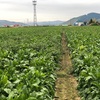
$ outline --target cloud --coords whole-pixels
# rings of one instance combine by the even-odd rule
[[[62,19],[67,20],[70,18],[71,18],[75,16],[78,16],[92,12],[100,12],[99,10],[100,8],[99,4],[94,5],[94,4],[89,5],[85,4],[62,4],[64,5],[60,4],[50,4],[46,5],[42,4],[44,5],[37,6],[37,14],[38,12],[40,16],[45,16],[45,18],[48,14],[49,18],[48,19],[52,18],[51,17],[55,19],[55,17],[59,19],[60,19],[64,20]]]
[[[32,8],[32,4],[26,0],[26,2],[21,2],[23,1],[19,2],[18,3],[19,0],[16,1],[12,0],[7,0],[9,1],[3,0],[5,1],[0,1],[0,9],[3,9],[3,11],[16,12],[23,12],[21,13],[26,12],[28,12],[26,13],[30,12],[30,8]]]
[[[78,16],[92,12],[100,12],[99,10],[100,8],[99,3],[100,5],[100,0],[37,0],[37,14],[38,20],[54,20],[56,19],[67,20],[75,16]],[[22,19],[23,17],[23,19],[27,17],[27,18],[31,18],[32,20],[33,16],[33,8],[32,1],[34,0],[0,0],[0,8],[2,13],[1,15],[3,19],[3,16],[7,16],[7,15],[9,11],[9,17],[9,18],[13,18],[13,16],[17,15],[18,17]],[[7,19],[8,17],[4,17]],[[11,13],[11,17],[10,15]]]

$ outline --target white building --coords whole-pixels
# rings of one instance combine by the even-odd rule
[[[76,22],[75,21],[74,26],[83,26],[84,24],[84,22]]]

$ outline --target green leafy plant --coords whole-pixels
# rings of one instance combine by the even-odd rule
[[[93,27],[76,27],[68,28],[67,31],[67,35],[69,44],[68,45],[71,52],[71,56],[74,69],[74,73],[78,78],[79,85],[78,86],[79,91],[80,89],[80,94],[82,98],[82,100],[99,100],[100,98],[100,29],[99,27],[95,27],[91,26]]]

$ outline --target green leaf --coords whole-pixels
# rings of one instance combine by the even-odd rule
[[[14,84],[18,84],[21,80],[17,79],[14,83]]]
[[[9,94],[11,93],[11,89],[7,88],[5,88],[4,91]]]
[[[1,78],[2,85],[3,83],[4,85],[7,84],[8,78],[6,75],[3,75]]]
[[[90,80],[91,78],[92,80],[92,76],[88,76],[87,78],[86,76],[86,81]]]

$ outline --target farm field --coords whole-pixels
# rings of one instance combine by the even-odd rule
[[[94,26],[90,27],[89,26],[87,27],[75,27],[67,28],[66,32],[68,43],[69,43],[68,46],[70,50],[73,66],[74,70],[74,74],[78,77],[78,84],[79,82],[78,88],[80,92],[80,94],[82,98],[82,100],[100,100],[100,29],[99,25],[98,27],[92,27]]]
[[[24,28],[0,28],[0,100],[52,100],[54,96],[54,92],[55,80],[56,76],[54,72],[57,68],[58,66],[58,61],[60,54],[60,44],[61,38],[60,33],[60,29],[55,27],[47,28],[49,27],[28,27]]]
[[[59,69],[60,67],[59,61],[62,54],[61,38],[63,38],[61,36],[62,30],[66,36],[67,44],[66,48],[69,47],[71,59],[72,59],[73,70],[71,70],[77,78],[78,76],[78,90],[80,91],[80,95],[82,100],[100,100],[100,47],[100,29],[98,26],[76,27],[65,27],[61,26],[63,27],[34,27],[12,28],[0,28],[0,100],[52,100],[55,96],[55,83],[57,76],[55,72],[55,71]],[[70,74],[69,70],[65,72]]]

